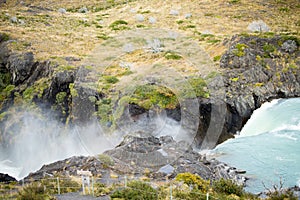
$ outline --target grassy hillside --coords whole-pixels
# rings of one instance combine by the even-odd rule
[[[52,59],[63,62],[61,58],[68,56],[72,56],[81,59],[87,56],[96,46],[100,44],[109,37],[113,37],[123,31],[130,29],[153,28],[159,28],[170,29],[192,37],[214,57],[220,55],[224,49],[220,41],[233,35],[238,33],[247,32],[247,27],[252,21],[261,19],[267,23],[272,32],[279,33],[286,32],[294,34],[299,34],[300,24],[300,3],[296,0],[216,0],[191,0],[187,1],[171,0],[143,0],[145,1],[105,0],[82,1],[76,0],[63,0],[41,1],[33,0],[19,1],[13,0],[1,5],[0,18],[0,31],[7,33],[19,41],[11,44],[13,49],[23,51],[33,51],[39,59]],[[122,19],[127,23],[118,28],[112,23]],[[137,13],[144,15],[144,21],[139,22],[136,18]],[[156,23],[151,24],[148,20],[150,16],[156,19]],[[67,9],[65,14],[58,11],[61,8]],[[185,14],[193,14],[190,18],[186,19]],[[89,12],[84,13],[84,8],[85,6]],[[17,17],[17,22],[14,22],[13,17]],[[77,61],[76,65],[81,64]]]

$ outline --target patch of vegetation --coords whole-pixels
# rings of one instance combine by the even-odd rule
[[[240,0],[229,0],[230,5],[231,4],[235,4],[240,3]]]
[[[278,9],[280,10],[278,11],[283,12],[289,12],[291,10],[287,7],[282,7]]]
[[[239,44],[236,44],[234,51],[233,49],[233,54],[239,57],[241,57],[245,55],[245,51],[244,50],[249,47],[247,45],[242,43],[237,43]]]
[[[137,12],[143,14],[148,14],[152,12],[149,10],[144,10],[146,11]]]
[[[78,95],[78,93],[76,89],[75,88],[75,84],[74,83],[70,83],[69,85],[70,93],[72,97],[77,97]]]
[[[127,25],[128,25],[128,22],[127,22],[123,20],[116,20],[118,21],[114,21],[109,27],[113,30],[125,30],[129,29]]]
[[[60,188],[60,192],[61,194],[65,193],[76,192],[81,189],[81,185],[75,181],[70,178],[66,178],[56,177],[55,178],[47,179],[43,179],[41,182],[42,186],[46,189],[44,191],[46,194],[53,195],[58,193],[57,182],[58,180],[59,182]]]
[[[0,42],[4,42],[10,40],[10,36],[6,33],[0,33]]]
[[[34,95],[34,88],[33,87],[30,87],[26,88],[26,89],[23,93],[23,99],[28,102],[32,100]]]
[[[188,173],[181,173],[176,176],[176,180],[178,181],[182,181],[186,184],[190,186],[192,186],[196,189],[204,193],[207,192],[210,186],[210,182],[202,179],[200,176],[194,174]]]
[[[42,200],[40,199],[54,200],[55,198],[50,196],[49,194],[45,193],[44,188],[44,186],[40,183],[35,182],[35,183],[30,184],[24,187],[19,193],[17,197],[17,200]]]
[[[128,183],[128,187],[125,188],[120,190],[115,191],[111,196],[111,198],[130,199],[135,199],[152,200],[156,200],[158,199],[158,195],[157,191],[148,184],[144,182],[140,181],[133,181]]]
[[[229,79],[233,82],[237,82],[239,79],[239,77],[233,77],[235,78],[231,78]]]
[[[211,72],[207,75],[205,79],[210,79],[214,78],[219,75],[220,75],[219,72],[213,71]]]
[[[72,65],[61,65],[57,67],[56,70],[59,71],[71,71],[76,69],[76,67]]]
[[[182,93],[183,97],[186,98],[200,97],[209,98],[209,93],[206,89],[207,83],[206,85],[206,81],[203,78],[199,77],[192,77],[188,79],[188,82],[191,87],[192,88],[183,88]]]
[[[96,37],[99,39],[108,40],[110,37],[104,33],[102,33]]]
[[[169,59],[174,60],[178,60],[182,59],[182,56],[175,53],[176,52],[172,52],[168,51],[170,52],[166,52],[164,56],[166,59],[171,60]]]
[[[269,196],[265,199],[270,200],[297,200],[298,198],[292,191],[286,190],[284,191],[276,190],[272,192],[270,192],[266,195]]]
[[[214,15],[214,13],[204,13],[204,16],[209,17],[213,17]]]
[[[104,123],[112,122],[112,118],[113,118],[112,113],[112,109],[111,100],[109,98],[106,98],[102,99],[96,102],[96,104],[98,107],[97,113],[96,113],[98,117],[99,117],[101,122]]]
[[[221,40],[217,39],[211,39],[207,41],[207,43],[214,44],[221,42]]]
[[[178,101],[175,94],[169,89],[165,87],[156,85],[152,85],[148,84],[147,85],[143,85],[137,86],[135,90],[130,99],[130,103],[132,103],[140,106],[146,109],[150,109],[152,106],[156,105],[164,109],[164,108],[173,109],[178,105]]]
[[[109,168],[109,167],[114,165],[114,161],[110,156],[103,154],[99,154],[98,157],[99,160],[101,161],[104,168]]]
[[[215,62],[219,61],[221,59],[221,55],[218,55],[214,57],[213,60]]]
[[[112,187],[106,186],[105,184],[101,183],[95,183],[94,186],[95,192],[94,192],[96,197],[107,195],[109,195],[114,188]]]
[[[183,24],[184,22],[184,20],[179,20],[175,22],[178,24]]]
[[[9,85],[11,77],[10,73],[6,72],[1,72],[0,75],[0,92],[6,87],[8,86],[6,85]]]
[[[296,42],[297,46],[300,46],[300,38],[296,36],[285,34],[284,34],[279,35],[281,36],[280,40],[278,41],[278,45],[281,46],[284,42],[288,40],[292,40]]]
[[[114,84],[118,82],[119,80],[117,77],[113,76],[103,76],[103,78],[107,83]]]
[[[7,112],[4,112],[0,113],[0,121],[1,121],[7,116]]]
[[[253,85],[256,87],[260,87],[264,86],[264,83],[260,82],[258,82]]]
[[[265,43],[263,47],[264,53],[264,57],[267,58],[271,57],[271,54],[275,52],[276,48],[274,45],[266,43],[266,45]]]
[[[15,86],[13,85],[7,85],[0,93],[0,101],[4,101],[6,98],[10,96],[12,92],[15,88]]]
[[[136,27],[139,28],[145,28],[146,26],[142,24],[137,24]]]
[[[30,103],[34,97],[36,97],[41,98],[43,94],[45,89],[49,87],[49,80],[44,78],[43,78],[33,83],[35,84],[31,86],[26,88],[26,90],[22,93],[23,97],[24,100],[28,103]]]
[[[227,180],[222,178],[222,179],[219,180],[214,182],[213,184],[213,188],[215,192],[222,193],[229,195],[230,195],[234,194],[238,196],[242,196],[244,192],[243,190],[243,186],[239,185],[238,185],[231,180]]]
[[[185,26],[186,29],[191,28],[196,28],[196,25],[194,25],[190,24],[190,25]]]
[[[67,95],[67,93],[65,92],[60,92],[56,94],[56,103],[59,104],[63,103],[64,102]]]

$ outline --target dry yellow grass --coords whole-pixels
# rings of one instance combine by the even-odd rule
[[[225,48],[219,43],[225,38],[229,38],[235,34],[246,32],[248,24],[254,20],[264,20],[270,27],[272,32],[278,33],[283,32],[289,32],[295,34],[299,34],[300,26],[300,3],[296,0],[241,0],[236,2],[232,0],[187,0],[183,1],[175,0],[138,0],[130,2],[124,1],[118,1],[118,5],[108,8],[113,1],[97,0],[90,1],[72,0],[55,0],[47,1],[27,0],[22,2],[15,0],[1,5],[0,19],[0,31],[7,33],[18,40],[18,45],[12,44],[14,50],[27,51],[33,51],[38,59],[42,60],[51,58],[64,64],[63,58],[69,56],[84,58],[97,46],[104,42],[103,36],[114,36],[122,33],[122,31],[112,31],[109,25],[115,21],[122,19],[128,22],[128,28],[135,29],[138,24],[142,24],[146,27],[151,28],[160,28],[169,29],[191,37],[195,39],[201,47],[207,50],[211,56],[221,55]],[[19,19],[23,20],[26,24],[10,23],[9,17],[15,16]],[[143,12],[145,18],[145,22],[137,22],[135,14]],[[213,38],[207,39],[201,38],[201,32],[209,32],[213,34]],[[77,10],[85,5],[90,11],[87,13],[78,13]],[[63,14],[58,12],[58,8],[65,8],[74,11]],[[175,9],[179,11],[179,16],[170,15],[170,9]],[[150,16],[157,19],[156,24],[151,24],[147,21]],[[104,9],[94,13],[91,8],[104,8]],[[191,13],[192,17],[187,19],[183,16],[187,13]],[[80,62],[74,64],[79,66]],[[179,23],[181,19],[183,23]]]

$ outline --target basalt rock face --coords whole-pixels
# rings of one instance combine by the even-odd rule
[[[300,62],[299,39],[285,36],[276,36],[269,38],[250,36],[235,36],[228,43],[228,50],[222,57],[220,61],[221,76],[217,76],[209,82],[210,98],[199,98],[199,116],[184,114],[184,106],[192,106],[188,99],[186,105],[172,109],[166,110],[167,116],[182,122],[186,126],[193,126],[192,122],[198,117],[199,125],[195,139],[195,143],[198,147],[211,148],[231,137],[239,131],[250,117],[254,110],[260,107],[262,103],[277,98],[300,97]],[[8,84],[12,84],[16,87],[8,94],[4,94],[6,99],[1,103],[1,111],[6,111],[14,102],[14,92],[24,96],[24,92],[29,86],[39,90],[37,83],[43,79],[47,80],[47,87],[40,89],[39,95],[35,94],[32,98],[33,102],[55,110],[60,121],[65,122],[69,119],[77,123],[87,123],[95,118],[95,114],[99,109],[97,102],[104,97],[99,92],[85,85],[86,81],[91,78],[88,69],[84,67],[76,69],[55,70],[57,66],[47,61],[43,62],[35,61],[33,54],[29,52],[25,53],[13,53],[7,47],[7,43],[12,42],[0,34],[0,72],[5,75],[1,76],[0,85],[1,92]],[[137,116],[149,111],[136,105],[130,104],[128,109],[131,116]]]
[[[279,98],[291,98],[300,96],[300,60],[299,41],[294,38],[283,37],[261,38],[251,36],[247,37],[238,37],[232,39],[229,50],[221,57],[220,66],[225,69],[223,73],[224,79],[224,89],[226,92],[226,104],[227,110],[224,136],[234,134],[238,131],[240,131],[242,127],[250,117],[254,110],[260,107],[262,103]]]
[[[195,143],[198,147],[207,148],[212,148],[216,145],[232,137],[239,132],[250,117],[254,110],[258,108],[265,102],[280,98],[300,97],[300,62],[299,39],[293,37],[283,36],[267,37],[247,36],[243,37],[239,36],[234,36],[228,43],[229,48],[222,57],[220,61],[220,66],[222,70],[221,75],[216,77],[208,83],[211,94],[209,99],[199,98],[199,125],[198,132],[195,138]],[[174,110],[168,110],[168,116],[178,121],[182,118],[180,106]],[[136,105],[133,114],[138,113]],[[140,112],[144,111],[141,107]]]

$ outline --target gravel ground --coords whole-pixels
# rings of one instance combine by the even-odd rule
[[[65,193],[67,194],[57,195],[55,196],[57,200],[110,200],[110,197],[106,196],[100,197],[95,197],[87,195],[82,195],[79,193]]]

